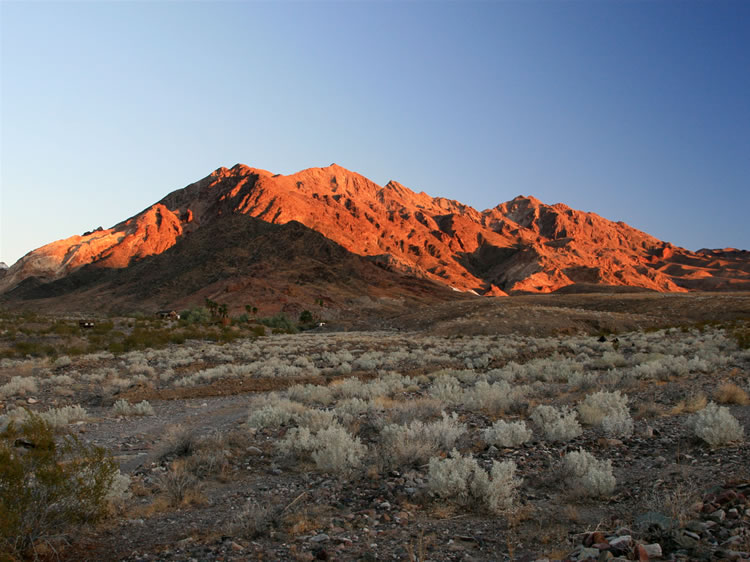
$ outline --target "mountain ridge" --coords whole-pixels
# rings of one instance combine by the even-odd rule
[[[123,268],[142,259],[162,253],[197,230],[233,214],[247,215],[275,225],[297,221],[350,251],[396,271],[438,282],[460,291],[497,296],[522,293],[547,293],[575,284],[627,286],[665,292],[750,289],[750,259],[747,252],[731,249],[690,251],[662,241],[621,221],[614,223],[594,213],[575,210],[562,203],[547,205],[532,196],[521,196],[481,211],[455,200],[418,193],[392,179],[383,186],[336,164],[321,168],[309,168],[290,175],[274,174],[266,170],[237,164],[231,168],[219,167],[202,179],[170,193],[145,210],[111,227],[53,242],[27,254],[0,276],[0,292],[6,292],[31,276],[43,283],[61,279],[85,265],[106,268]]]

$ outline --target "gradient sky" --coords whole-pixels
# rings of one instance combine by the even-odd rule
[[[750,2],[705,1],[621,2],[614,1],[422,2],[16,2],[1,0],[1,48],[0,260],[11,264],[27,252],[46,243],[101,226],[109,227],[217,168],[241,163],[283,174],[336,162],[382,185],[392,178],[415,190],[456,199],[482,210],[522,194],[621,220],[662,239],[692,249],[729,246],[750,248]]]

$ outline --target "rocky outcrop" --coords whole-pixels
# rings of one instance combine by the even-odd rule
[[[58,279],[87,264],[110,268],[123,268],[146,256],[162,253],[182,237],[232,214],[244,214],[272,223],[300,222],[354,253],[398,271],[431,279],[456,289],[490,295],[551,292],[570,286],[630,286],[659,291],[750,289],[750,253],[732,249],[691,252],[659,240],[621,222],[611,222],[595,214],[575,210],[563,204],[547,205],[532,197],[521,196],[482,212],[456,201],[415,192],[392,180],[382,187],[360,175],[333,164],[324,168],[312,168],[286,176],[238,164],[231,169],[219,168],[204,179],[172,193],[138,215],[111,228],[54,242],[22,257],[0,280],[0,291],[7,291],[30,276],[44,282]]]

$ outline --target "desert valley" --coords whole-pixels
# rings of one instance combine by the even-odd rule
[[[482,212],[460,202],[417,193],[393,180],[382,186],[335,164],[283,176],[240,164],[218,169],[110,228],[96,227],[34,250],[0,273],[0,560],[616,560],[750,560],[750,275],[750,251],[730,248],[690,251],[595,214],[521,195]]]

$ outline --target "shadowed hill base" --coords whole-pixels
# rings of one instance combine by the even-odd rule
[[[354,314],[371,306],[381,309],[400,309],[403,305],[470,298],[425,279],[419,279],[390,271],[366,258],[353,254],[314,231],[296,222],[278,225],[243,215],[232,215],[198,230],[180,240],[170,250],[138,261],[126,268],[118,269],[88,265],[61,279],[48,283],[29,278],[3,297],[4,304],[23,308],[42,307],[48,311],[132,312],[137,311],[151,312],[158,308],[184,308],[203,304],[205,297],[228,305],[230,313],[244,312],[245,303],[257,305],[263,315],[281,311],[293,314],[316,305]]]

